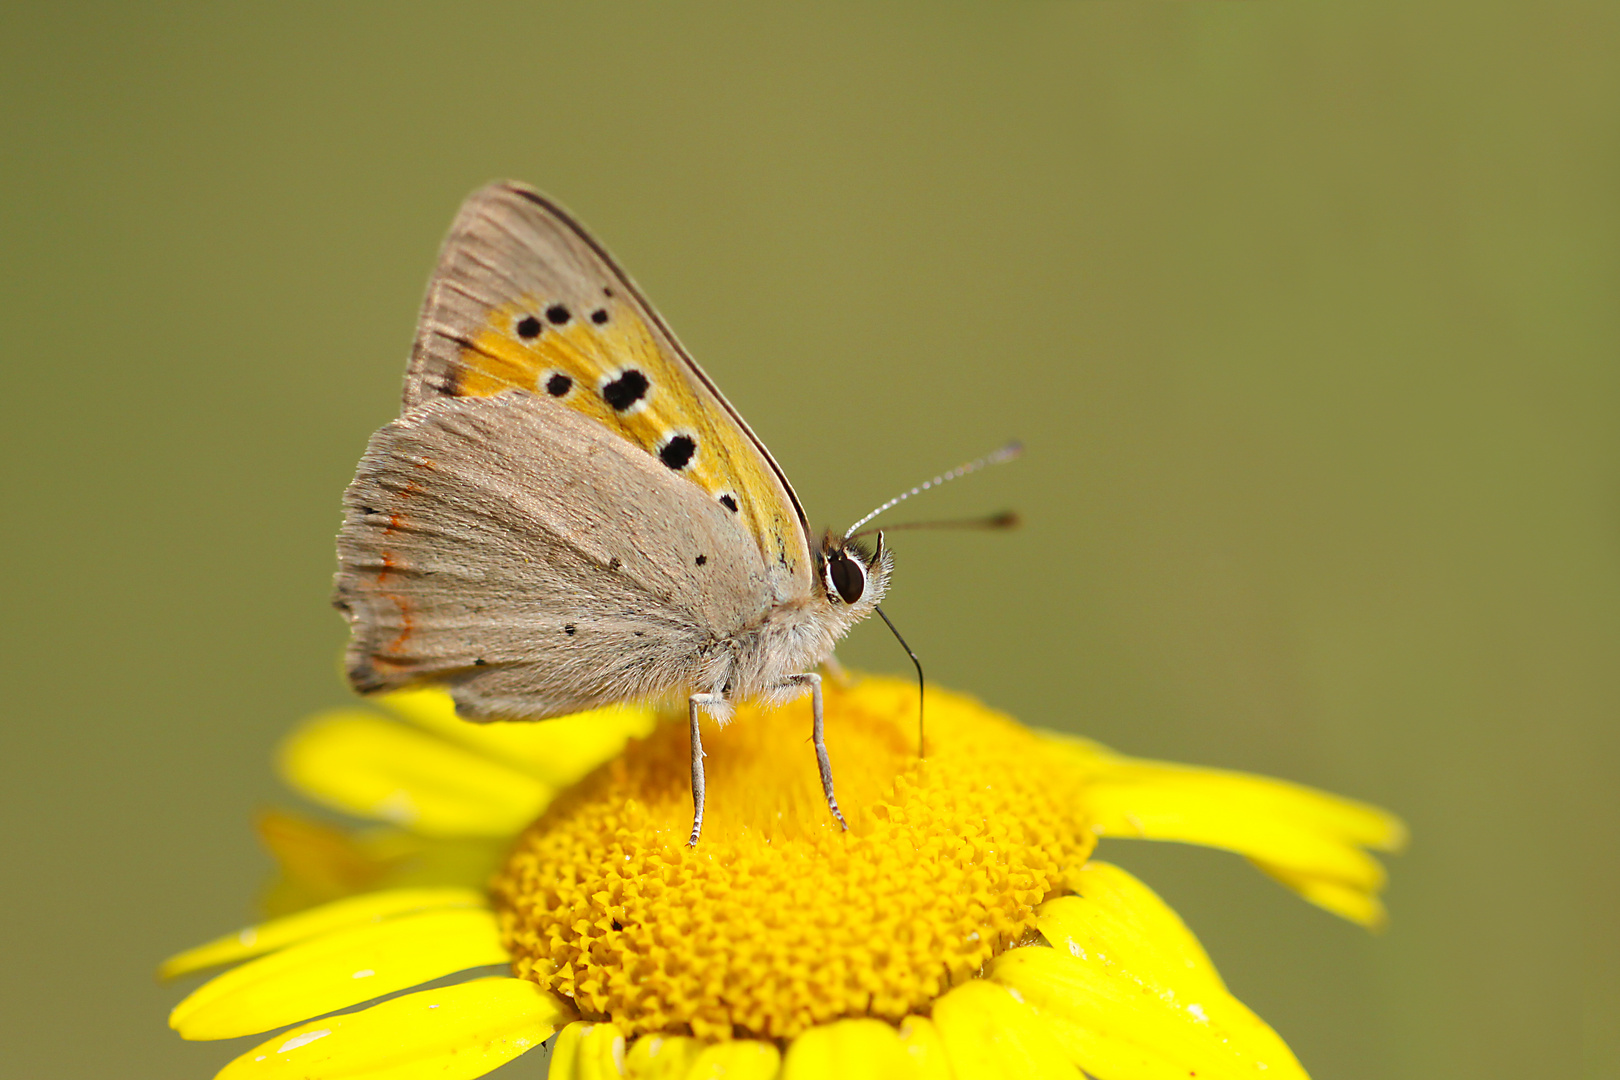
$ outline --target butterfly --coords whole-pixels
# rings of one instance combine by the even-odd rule
[[[705,813],[700,714],[726,717],[731,701],[811,696],[814,750],[828,807],[841,826],[823,731],[820,667],[838,639],[875,610],[889,587],[893,564],[880,531],[871,550],[847,536],[813,536],[802,506],[778,463],[607,252],[560,207],[526,185],[501,181],[470,195],[455,219],[430,281],[405,380],[402,414],[373,435],[344,498],[334,602],[350,622],[347,677],[364,694],[432,682],[447,687],[462,715],[475,719],[546,719],[618,702],[685,696],[688,706],[694,812],[689,844],[698,843]]]

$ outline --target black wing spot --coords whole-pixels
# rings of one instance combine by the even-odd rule
[[[665,442],[658,451],[659,458],[665,465],[673,470],[681,470],[691,462],[696,450],[696,443],[690,436],[682,434],[674,436]]]
[[[571,315],[567,307],[561,304],[554,304],[546,309],[545,315],[548,321],[555,325],[564,325],[570,320]]]
[[[572,637],[576,632],[576,625],[571,623],[569,624],[565,624],[564,629],[565,634]]]
[[[625,371],[616,379],[603,386],[601,394],[604,400],[618,412],[623,412],[645,397],[650,384],[645,375],[638,370],[632,368]]]
[[[616,556],[612,556],[607,568],[611,571],[615,571],[621,568],[623,564],[621,559]]]
[[[474,666],[487,666],[487,661],[483,658],[475,658],[474,662]]]
[[[566,395],[572,387],[573,381],[571,377],[562,373],[554,373],[547,380],[545,386],[547,391],[551,396],[558,397]]]
[[[608,322],[608,312],[604,309],[598,309],[593,311],[590,317],[592,322],[597,325],[602,325]]]
[[[615,295],[612,289],[609,287],[604,286],[603,291],[604,295],[611,298]]]
[[[539,336],[542,331],[542,325],[539,319],[532,315],[529,315],[520,320],[515,327],[517,334],[525,340],[531,340]]]
[[[721,495],[718,501],[729,510],[734,513],[738,512],[739,507],[736,499],[730,493]]]
[[[695,565],[702,566],[706,564],[707,560],[707,555],[698,555],[695,560]]]

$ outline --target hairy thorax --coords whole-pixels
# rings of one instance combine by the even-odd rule
[[[776,605],[760,620],[721,642],[704,664],[696,690],[734,700],[776,702],[797,696],[801,689],[783,682],[793,675],[814,671],[832,654],[835,644],[857,623],[867,618],[883,597],[888,579],[888,565],[875,566],[866,594],[854,605],[830,599],[818,590],[813,596]]]

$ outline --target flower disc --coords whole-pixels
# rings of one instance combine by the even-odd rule
[[[492,889],[516,973],[571,998],[584,1016],[612,1020],[628,1033],[689,1031],[706,1039],[739,1036],[785,1039],[839,1017],[874,1016],[896,1020],[918,1011],[1034,928],[1036,906],[1063,890],[1067,876],[1082,865],[1094,844],[1076,774],[1027,729],[965,697],[936,692],[928,696],[927,758],[917,757],[917,692],[899,681],[867,678],[850,690],[826,688],[826,739],[848,832],[839,829],[823,799],[811,746],[808,698],[780,708],[743,707],[724,729],[706,721],[707,820],[698,846],[685,845],[692,818],[685,722],[665,724],[562,797],[520,837]]]

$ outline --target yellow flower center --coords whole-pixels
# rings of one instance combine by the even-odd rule
[[[1034,907],[1058,893],[1095,845],[1079,792],[1082,781],[1025,728],[965,697],[931,691],[928,701],[928,758],[916,757],[916,690],[897,680],[866,678],[848,690],[826,687],[826,736],[847,834],[831,819],[816,776],[808,700],[773,709],[742,706],[729,726],[705,725],[707,816],[700,845],[686,847],[691,818],[686,724],[669,722],[562,796],[520,837],[492,889],[515,972],[573,999],[583,1016],[613,1021],[628,1033],[688,1031],[703,1038],[791,1038],[817,1024],[844,1017],[873,1016],[895,1021],[919,1010],[1034,929]]]

